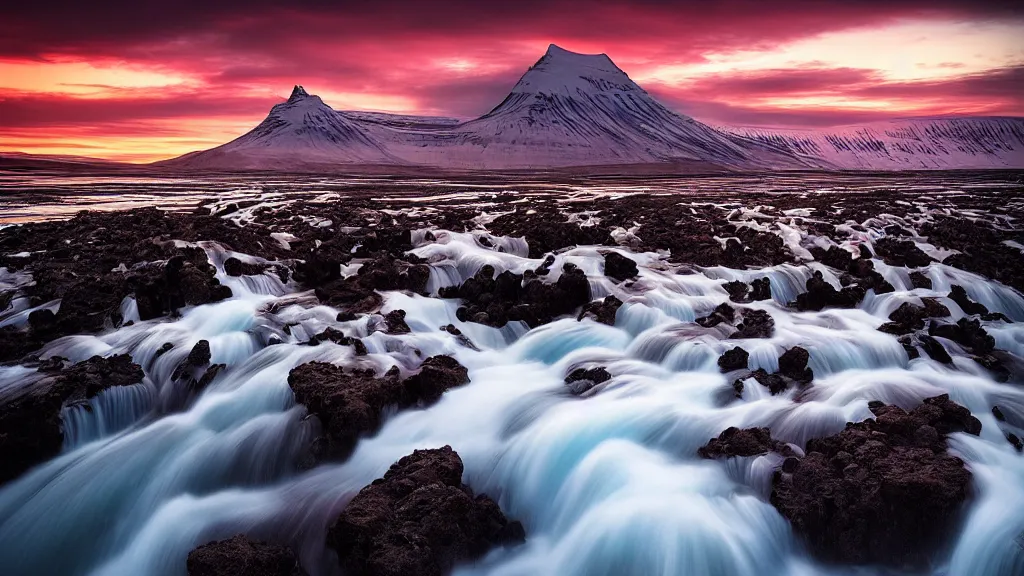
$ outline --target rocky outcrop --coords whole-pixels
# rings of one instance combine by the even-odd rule
[[[443,298],[461,298],[464,304],[456,312],[459,321],[478,323],[498,327],[504,326],[508,321],[523,321],[532,328],[547,323],[560,316],[573,313],[591,301],[589,283],[585,274],[573,264],[565,263],[556,282],[546,282],[540,279],[536,270],[521,275],[506,271],[494,277],[495,269],[487,264],[461,285],[441,289],[438,294]]]
[[[844,308],[855,308],[865,295],[865,291],[859,285],[847,286],[839,290],[826,281],[820,271],[815,271],[811,278],[805,284],[806,292],[798,295],[794,305],[799,311],[814,311],[821,310],[827,307]]]
[[[767,311],[749,308],[739,308],[739,321],[735,325],[735,330],[727,338],[735,339],[770,338],[774,332],[774,320]],[[706,316],[697,318],[694,322],[705,328],[712,328],[724,323],[732,325],[737,319],[737,311],[727,303],[722,303]]]
[[[233,256],[226,259],[223,264],[224,271],[228,276],[235,277],[246,275],[260,275],[268,268],[266,265],[243,262],[238,258]]]
[[[955,528],[955,521],[970,490],[971,475],[961,460],[948,453],[946,435],[953,432],[980,433],[981,424],[970,412],[944,395],[929,399],[909,413],[897,407],[874,402],[869,405],[876,418],[850,424],[837,435],[808,441],[805,456],[774,478],[771,502],[793,525],[794,530],[804,538],[815,555],[827,561],[860,564],[884,564],[898,567],[926,565],[933,552]]]
[[[610,252],[604,255],[605,266],[604,271],[607,277],[620,281],[628,280],[637,276],[639,272],[638,266],[635,261],[616,252]]]
[[[729,293],[731,301],[739,303],[768,300],[772,298],[771,291],[770,280],[767,276],[762,278],[755,279],[749,284],[738,280],[725,283],[722,287]]]
[[[205,544],[191,551],[188,556],[186,565],[189,576],[305,576],[306,572],[302,569],[294,552],[289,547],[251,540],[242,534],[229,539]]]
[[[528,246],[530,258],[540,258],[549,252],[581,245],[613,245],[612,240],[607,228],[596,226],[581,226],[576,223],[567,222],[556,206],[547,207],[537,206],[528,212],[523,210],[499,216],[487,227],[494,233],[502,236],[526,238]]]
[[[879,239],[874,244],[875,251],[885,263],[891,266],[896,266],[917,268],[929,265],[933,260],[913,242],[908,240],[899,240],[889,237]]]
[[[164,263],[145,265],[133,271],[126,280],[137,302],[140,319],[147,320],[175,313],[184,306],[202,304],[219,301],[232,296],[231,290],[226,286],[221,285],[215,277],[216,269],[209,263],[205,251],[200,248],[178,248],[176,254]]]
[[[774,451],[788,456],[792,454],[792,449],[780,442],[772,439],[768,428],[759,428],[739,429],[735,427],[729,427],[716,438],[712,438],[705,446],[698,449],[698,453],[701,458],[710,459],[758,456]]]
[[[474,495],[470,488],[462,484],[463,464],[457,453],[447,446],[438,449],[418,450],[394,463],[384,476],[361,490],[329,528],[326,544],[336,551],[341,570],[349,576],[441,576],[448,573],[458,563],[477,559],[494,547],[522,542],[525,536],[522,524],[508,521],[495,502],[485,495]]]
[[[349,313],[364,313],[378,309],[383,301],[378,291],[399,290],[421,294],[425,293],[430,271],[425,262],[410,253],[399,258],[389,253],[381,253],[364,262],[355,275],[345,278],[340,277],[341,262],[334,260],[324,262],[316,261],[315,265],[308,262],[303,275],[296,271],[296,277],[307,286],[314,287],[317,298],[323,303]]]
[[[746,369],[748,364],[749,355],[747,351],[739,347],[735,347],[722,354],[717,363],[722,372]]]
[[[66,368],[60,362],[47,362],[40,368],[46,375],[0,406],[0,484],[13,479],[32,467],[58,455],[63,445],[64,437],[61,425],[61,410],[65,405],[86,401],[109,387],[139,384],[145,376],[142,370],[127,354],[105,358],[97,356]]]
[[[809,352],[804,348],[797,346],[787,350],[778,358],[779,368],[778,374],[802,384],[810,383],[813,379],[813,371],[807,366],[810,358]]]
[[[310,338],[305,344],[312,346],[320,345],[320,343],[329,341],[340,345],[353,347],[355,355],[359,356],[363,356],[367,355],[368,351],[361,339],[345,335],[342,331],[332,327],[328,327],[323,331]]]
[[[305,405],[311,414],[316,415],[323,425],[323,436],[314,443],[313,459],[329,458],[342,459],[349,455],[361,435],[376,431],[381,426],[384,409],[389,406],[403,408],[435,402],[445,390],[469,382],[466,369],[453,358],[445,356],[435,356],[425,360],[418,373],[402,381],[397,366],[378,379],[372,370],[346,370],[330,363],[312,362],[295,367],[289,374],[288,383],[294,393],[296,402]]]
[[[622,306],[623,302],[615,296],[610,295],[601,300],[595,301],[585,304],[577,318],[580,322],[585,318],[591,318],[597,322],[611,326],[615,325],[618,309]]]
[[[768,312],[764,310],[743,308],[741,311],[741,322],[736,325],[736,331],[731,334],[728,338],[735,339],[769,338],[774,334],[774,320]]]

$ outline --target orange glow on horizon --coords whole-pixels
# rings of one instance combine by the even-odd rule
[[[248,131],[264,118],[271,103],[285,99],[293,83],[301,83],[335,109],[468,117],[467,107],[482,113],[493,106],[546,47],[547,40],[496,39],[494,45],[461,54],[457,45],[440,45],[431,52],[429,42],[367,44],[359,56],[370,64],[356,72],[332,72],[328,55],[320,59],[318,71],[305,78],[303,66],[280,66],[258,58],[238,59],[229,54],[208,54],[201,38],[191,47],[185,41],[159,50],[181,49],[184,56],[163,59],[144,53],[137,60],[52,53],[43,59],[0,59],[0,151],[87,156],[127,162],[150,162],[220,145]],[[657,90],[668,106],[703,119],[688,109],[711,110],[715,107],[762,111],[767,114],[830,113],[840,120],[851,115],[1024,114],[1024,96],[962,87],[957,83],[1024,68],[1024,24],[1017,22],[894,21],[882,26],[813,33],[771,47],[716,47],[685,57],[660,52],[661,46],[634,43],[604,46],[592,39],[566,40],[568,49],[606,53],[644,88]],[[304,47],[317,56],[331,51]]]

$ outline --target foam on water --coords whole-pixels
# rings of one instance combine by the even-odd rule
[[[774,436],[799,448],[810,438],[837,433],[849,422],[869,418],[869,399],[911,408],[925,398],[946,392],[983,420],[982,436],[953,435],[952,445],[976,475],[976,494],[947,556],[939,559],[934,574],[1000,576],[1024,571],[1024,553],[1015,540],[1024,528],[1024,461],[1004,439],[990,408],[997,403],[1016,418],[1024,418],[1024,390],[996,382],[984,370],[951,369],[924,356],[911,361],[897,339],[876,329],[901,302],[944,295],[953,282],[965,286],[974,299],[1015,319],[1024,318],[1024,298],[1005,286],[938,264],[928,267],[933,290],[913,290],[899,271],[878,268],[898,289],[892,294],[867,297],[859,309],[799,313],[787,308],[815,269],[838,287],[836,274],[818,263],[741,271],[718,267],[681,275],[654,268],[655,254],[632,255],[642,266],[640,277],[630,286],[604,280],[600,249],[585,246],[557,254],[551,278],[569,261],[590,275],[595,296],[613,292],[624,301],[613,326],[567,318],[531,330],[520,322],[497,328],[457,321],[457,301],[388,292],[382,312],[403,309],[412,334],[394,336],[377,330],[379,316],[338,323],[337,312],[268,274],[234,279],[223,274],[224,251],[203,243],[233,299],[192,308],[176,319],[150,320],[97,335],[64,337],[47,345],[42,352],[81,361],[93,355],[131,354],[148,376],[141,385],[110,390],[64,412],[65,452],[0,489],[0,563],[5,574],[182,575],[188,551],[203,543],[241,533],[290,542],[313,575],[334,574],[323,546],[324,530],[357,492],[411,450],[450,444],[465,460],[465,482],[496,499],[508,515],[525,523],[527,542],[457,569],[458,575],[507,575],[848,574],[848,569],[820,565],[807,557],[788,524],[766,500],[778,456],[704,462],[695,451],[727,427],[769,426]],[[288,372],[309,360],[408,373],[434,354],[452,354],[469,370],[471,383],[451,390],[429,407],[388,414],[381,431],[362,439],[347,462],[300,471],[294,463],[317,429],[287,387]],[[414,233],[415,253],[431,261],[430,291],[464,281],[485,265],[518,273],[540,265],[521,240],[462,233],[435,231],[436,244]],[[715,363],[720,354],[736,345],[750,351],[750,366],[776,370],[780,353],[796,345],[809,350],[814,386],[773,396],[749,379],[740,398],[723,405],[722,396],[733,384]],[[733,340],[730,325],[704,329],[692,322],[728,299],[723,282],[770,277],[773,300],[746,305],[769,312],[777,326],[769,339]],[[209,387],[180,405],[181,387],[170,375],[200,339],[209,340],[214,362],[227,367]],[[605,365],[614,377],[579,398],[569,393],[562,379],[576,366]],[[330,342],[311,347],[301,343],[329,325],[364,339],[367,357]],[[1024,347],[1024,327],[986,322],[999,347],[1018,355]],[[34,383],[31,369],[0,366],[0,395],[15,394]],[[456,325],[474,347],[439,328]],[[787,242],[804,245],[808,240],[789,227]],[[951,346],[958,366],[974,362]],[[157,350],[168,341],[174,348],[157,357]]]

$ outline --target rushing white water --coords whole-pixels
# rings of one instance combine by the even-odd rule
[[[235,294],[229,301],[192,308],[176,320],[146,321],[95,336],[71,336],[49,343],[43,353],[80,361],[94,355],[130,354],[148,375],[141,385],[105,391],[84,406],[66,407],[63,417],[67,439],[64,453],[0,489],[0,565],[4,574],[182,575],[188,552],[199,544],[240,533],[291,542],[301,553],[303,565],[315,575],[336,573],[322,543],[325,529],[353,495],[412,449],[450,444],[466,462],[465,482],[498,500],[506,514],[525,523],[528,539],[522,547],[497,551],[458,574],[647,575],[850,574],[851,569],[820,565],[811,560],[767,497],[777,455],[709,462],[697,458],[696,449],[728,427],[769,426],[775,437],[800,447],[810,438],[837,433],[847,422],[870,418],[869,399],[910,407],[942,392],[970,409],[984,423],[980,438],[953,434],[952,445],[975,474],[975,493],[955,542],[937,562],[935,574],[993,576],[1024,573],[1024,459],[1008,444],[996,419],[990,409],[997,403],[1012,421],[1024,422],[1024,388],[996,382],[952,342],[945,343],[957,362],[952,369],[923,356],[911,361],[895,337],[875,330],[900,303],[935,296],[958,318],[963,312],[945,296],[951,284],[963,284],[971,297],[1015,320],[1024,320],[1024,297],[1003,285],[936,263],[927,269],[934,289],[912,289],[898,272],[876,262],[897,292],[867,297],[859,309],[798,313],[786,308],[815,269],[838,286],[836,275],[819,264],[739,271],[718,267],[681,275],[659,266],[657,254],[630,254],[642,267],[634,283],[616,284],[605,278],[599,248],[581,247],[557,255],[552,279],[568,261],[589,274],[595,298],[613,293],[625,302],[613,326],[566,318],[532,330],[518,322],[499,329],[456,320],[457,302],[388,292],[383,312],[403,308],[411,335],[374,333],[375,316],[339,323],[335,311],[269,273],[253,277],[218,276]],[[406,373],[434,354],[452,354],[469,369],[471,384],[450,390],[432,407],[390,414],[380,432],[361,440],[349,460],[301,472],[293,463],[316,430],[293,398],[286,379],[291,368],[315,360],[384,371],[395,365]],[[485,265],[518,272],[537,267],[522,240],[435,231],[436,243],[418,232],[415,253],[433,262],[429,291],[463,281]],[[715,362],[724,351],[739,344],[750,352],[750,366],[775,370],[781,352],[796,345],[809,349],[814,386],[773,396],[750,380],[740,398],[723,406],[722,393],[732,385]],[[727,300],[724,281],[770,277],[773,299],[748,305],[771,313],[777,328],[769,339],[728,340],[726,326],[706,330],[691,322]],[[227,367],[196,397],[170,375],[198,340],[209,340],[213,360]],[[570,395],[562,379],[574,366],[605,365],[614,377],[580,398]],[[300,343],[330,325],[363,339],[370,354],[360,357],[333,342],[310,347]],[[1000,347],[1019,356],[1024,348],[1024,324],[984,323]],[[0,367],[0,392],[32,383],[26,368]],[[229,255],[264,262],[202,243],[218,269]],[[455,324],[476,347],[467,347],[439,326]],[[174,348],[158,357],[157,350],[168,341]]]

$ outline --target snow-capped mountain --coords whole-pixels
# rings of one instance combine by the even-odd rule
[[[296,85],[287,101],[273,106],[268,116],[251,131],[228,143],[209,150],[191,153],[159,164],[164,166],[200,169],[276,170],[305,169],[342,164],[392,164],[401,162],[380,147],[357,122],[333,110],[317,96],[308,94],[302,86]]]
[[[540,168],[556,166],[655,163],[684,161],[716,166],[751,168],[812,167],[817,165],[813,160],[797,159],[791,154],[776,152],[770,145],[730,138],[693,119],[672,112],[656,101],[634,82],[605,55],[582,55],[551,45],[544,56],[524,74],[503,102],[482,117],[469,121],[433,138],[394,138],[390,135],[379,135],[395,154],[413,163],[462,168]]]
[[[841,169],[890,170],[1024,168],[1024,118],[1006,117],[966,117],[962,118],[913,118],[818,130],[784,130],[721,126],[719,130],[779,148],[801,157],[818,159]]]
[[[1024,118],[933,118],[886,122],[829,130],[779,130],[708,125],[668,110],[628,77],[608,56],[576,54],[551,44],[543,57],[523,75],[505,99],[487,114],[466,122],[445,118],[334,110],[297,85],[287,101],[274,106],[267,118],[249,133],[219,147],[159,163],[163,167],[215,170],[330,170],[355,165],[396,165],[469,170],[522,169],[649,164],[745,170],[786,169],[861,169],[1024,168]]]

